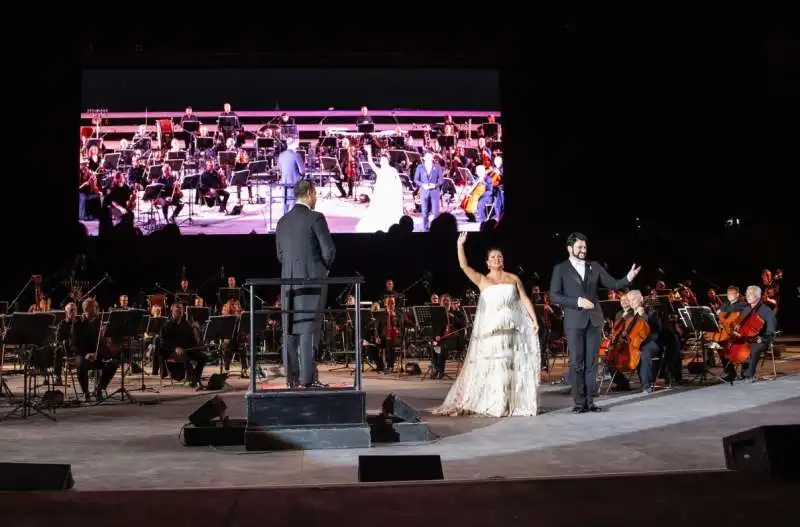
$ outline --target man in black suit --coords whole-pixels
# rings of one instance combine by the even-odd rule
[[[294,186],[295,206],[279,220],[276,230],[277,256],[282,265],[281,278],[310,279],[327,277],[335,257],[335,247],[324,215],[314,210],[316,203],[316,188],[311,180],[302,180]],[[314,344],[321,328],[322,313],[299,313],[283,314],[284,338],[284,362],[290,386],[311,387],[315,385],[316,367],[314,360]],[[297,311],[321,311],[326,305],[327,286],[282,286],[282,305],[284,310]]]
[[[592,403],[596,391],[597,359],[602,335],[603,315],[599,307],[597,290],[599,282],[606,288],[618,290],[628,286],[639,273],[641,268],[633,265],[625,278],[615,280],[598,262],[586,261],[587,247],[587,239],[585,235],[576,232],[569,235],[567,242],[568,260],[557,264],[553,270],[550,287],[551,299],[553,303],[562,306],[564,313],[564,329],[568,344],[569,366],[569,375],[574,403],[573,412],[579,413],[602,411]]]

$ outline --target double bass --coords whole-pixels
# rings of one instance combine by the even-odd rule
[[[608,350],[605,358],[606,362],[613,365],[618,372],[633,371],[638,367],[641,356],[641,345],[650,334],[650,328],[646,319],[636,313],[630,320],[626,321],[622,319],[615,325],[615,329],[620,326],[616,335],[613,335],[611,345],[606,349]]]
[[[739,365],[749,360],[751,353],[753,343],[756,343],[758,336],[764,328],[766,322],[757,312],[761,304],[758,304],[732,329],[732,335],[723,353],[731,363],[735,365]]]

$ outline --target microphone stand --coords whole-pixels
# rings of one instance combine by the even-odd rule
[[[692,270],[692,274],[693,274],[710,285],[716,290],[719,291],[720,287],[704,276],[699,273],[695,270]]]
[[[32,275],[13,300],[7,307],[6,313],[11,313],[13,308],[18,302],[21,297],[25,292],[28,288],[32,282]]]

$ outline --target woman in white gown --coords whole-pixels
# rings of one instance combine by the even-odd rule
[[[377,176],[369,205],[364,215],[355,227],[356,232],[364,233],[382,231],[387,232],[391,226],[397,223],[404,214],[403,203],[403,189],[402,182],[396,169],[390,166],[388,156],[382,156],[380,160],[381,166],[376,166],[373,162],[370,150],[367,149],[368,163]]]
[[[462,370],[441,406],[432,411],[439,415],[475,414],[497,417],[512,416],[532,416],[537,414],[541,355],[538,336],[538,324],[533,305],[527,296],[519,276],[503,271],[503,254],[497,249],[491,249],[487,255],[488,274],[482,275],[468,265],[463,246],[468,233],[461,233],[458,242],[458,258],[460,267],[481,292],[474,320],[467,353]]]

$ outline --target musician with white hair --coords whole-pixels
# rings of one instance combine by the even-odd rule
[[[648,324],[650,331],[649,336],[640,344],[640,360],[638,368],[638,374],[641,382],[642,392],[647,393],[652,392],[652,386],[655,380],[653,376],[653,360],[662,355],[662,348],[659,342],[659,336],[662,330],[662,323],[658,311],[647,309],[644,305],[643,295],[640,290],[632,290],[626,294],[630,309],[624,317],[628,322],[635,316],[645,320]],[[628,389],[627,380],[620,375],[616,375],[614,381],[619,389]]]
[[[482,223],[490,218],[487,214],[487,206],[492,205],[491,210],[491,216],[499,220],[502,214],[504,206],[504,191],[502,183],[503,177],[503,158],[498,156],[493,159],[493,165],[489,170],[483,171],[481,169],[485,170],[483,166],[478,166],[476,170],[479,178],[482,178],[486,190],[478,201],[477,208],[478,219]]]
[[[745,337],[749,340],[753,339],[750,356],[747,362],[742,365],[742,377],[749,382],[753,382],[757,379],[756,372],[758,361],[762,353],[768,349],[774,339],[777,323],[774,311],[762,302],[762,290],[759,286],[751,285],[746,290],[745,295],[747,306],[741,313],[738,325],[735,327],[733,341],[741,340],[742,338],[739,333],[740,328],[749,323],[753,316],[761,319],[761,328],[757,335]],[[737,374],[735,365],[730,362],[726,366],[724,380],[732,383]]]

